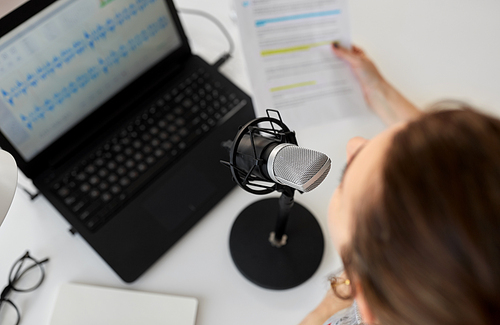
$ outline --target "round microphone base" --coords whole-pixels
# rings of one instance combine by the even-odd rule
[[[271,198],[255,202],[243,210],[237,218],[233,225],[230,236],[230,250],[232,258],[239,271],[249,280],[257,285],[268,289],[281,290],[292,288],[304,283],[316,272],[322,260],[324,249],[324,240],[321,228],[315,217],[302,205],[295,203],[290,212],[289,218],[285,233],[287,237],[284,245],[279,248],[271,244],[270,237],[275,228],[279,208],[278,199]]]

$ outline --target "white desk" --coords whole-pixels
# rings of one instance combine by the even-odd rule
[[[31,203],[24,192],[18,191],[6,220],[0,229],[0,287],[5,284],[12,263],[28,249],[37,258],[50,257],[50,262],[46,265],[47,277],[42,286],[34,292],[26,294],[14,294],[10,297],[20,307],[24,325],[41,325],[48,324],[59,286],[68,281],[198,297],[200,303],[197,324],[296,324],[321,300],[327,286],[326,277],[341,264],[328,239],[323,262],[314,277],[297,288],[285,291],[268,291],[255,286],[242,277],[232,263],[228,248],[229,231],[237,214],[250,203],[260,198],[235,189],[133,285],[123,283],[79,235],[73,236],[68,231],[69,225],[43,196]],[[432,1],[351,0],[352,29],[354,41],[365,48],[378,64],[385,76],[415,103],[423,106],[441,98],[450,97],[468,100],[500,115],[500,42],[500,19],[500,3],[495,0],[472,2],[464,0]],[[309,208],[320,221],[326,236],[326,212],[329,199],[338,181],[338,175],[345,161],[344,147],[349,138],[357,135],[371,137],[384,128],[376,118],[366,118],[332,123],[298,132],[298,138],[301,145],[327,153],[333,161],[331,174],[323,184],[313,192],[297,197],[297,201]],[[229,0],[176,0],[178,6],[205,10],[215,15],[228,27],[237,44],[235,58],[222,67],[222,71],[244,90],[250,92],[236,26],[229,16]],[[198,17],[187,16],[182,18],[195,51],[211,62],[226,48],[226,41],[211,24]],[[23,0],[2,1],[0,7],[1,16]],[[20,174],[20,183],[29,185],[29,181]]]

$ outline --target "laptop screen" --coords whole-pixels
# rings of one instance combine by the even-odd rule
[[[0,129],[26,161],[30,160],[70,129],[146,71],[181,46],[182,42],[167,6],[164,0],[61,0],[54,3],[7,34],[0,39]]]

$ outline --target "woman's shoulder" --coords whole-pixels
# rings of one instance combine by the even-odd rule
[[[356,302],[354,301],[351,306],[340,311],[328,319],[323,325],[363,325]]]

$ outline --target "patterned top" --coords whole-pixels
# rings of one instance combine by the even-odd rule
[[[340,311],[327,320],[323,325],[362,325],[364,324],[360,316],[358,308],[356,301],[349,307]]]

